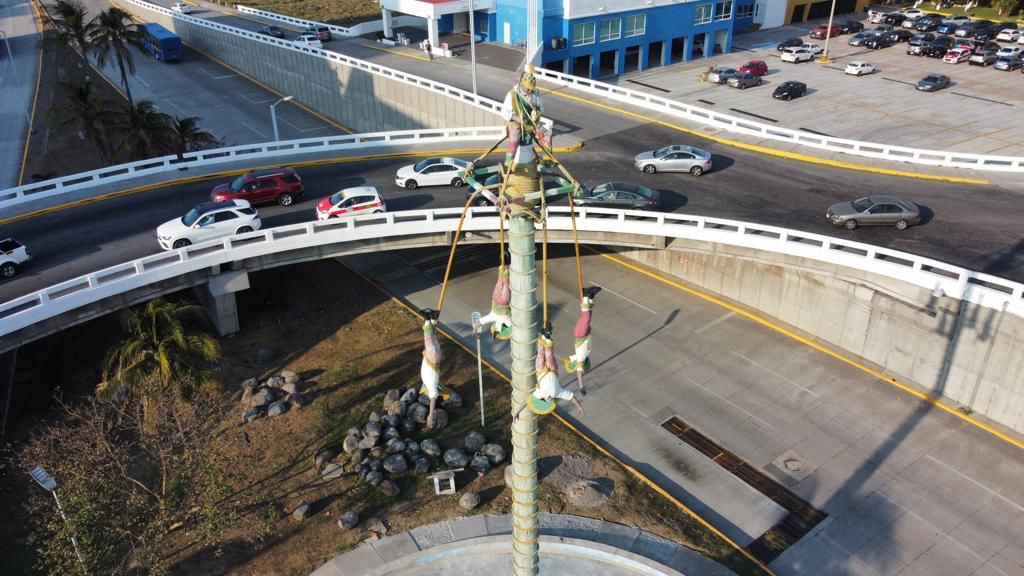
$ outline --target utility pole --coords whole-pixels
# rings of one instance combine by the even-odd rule
[[[469,27],[471,39],[471,63],[472,85],[472,91],[475,96],[478,93],[477,86],[477,73],[475,49],[475,16],[473,0],[469,0]]]

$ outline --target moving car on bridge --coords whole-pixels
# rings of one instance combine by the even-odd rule
[[[386,206],[377,189],[371,186],[344,189],[320,201],[316,207],[316,215],[318,220],[356,216],[366,214],[378,214],[386,211]]]
[[[409,190],[414,190],[421,186],[429,186],[450,185],[454,187],[464,186],[463,173],[469,165],[469,161],[446,157],[432,157],[423,160],[413,165],[403,167],[396,172],[396,184]]]
[[[246,200],[235,199],[227,201],[202,203],[192,209],[182,217],[171,220],[159,226],[156,232],[159,244],[165,250],[179,249],[194,244],[213,240],[237,234],[242,234],[261,229],[261,218]]]
[[[851,202],[843,202],[832,205],[826,213],[826,217],[832,224],[844,227],[850,231],[860,226],[894,226],[898,230],[903,230],[912,225],[921,224],[921,212],[919,206],[912,202],[902,200],[893,196],[867,196]]]
[[[5,278],[10,278],[16,274],[19,266],[32,259],[25,246],[13,238],[8,238],[0,242],[0,277]]]
[[[660,206],[660,194],[656,191],[641,185],[617,182],[608,182],[587,190],[583,190],[581,195],[573,197],[573,202],[578,206],[584,206],[625,209],[630,210],[657,210]]]
[[[643,152],[637,155],[634,160],[634,168],[638,169],[650,174],[658,172],[688,172],[695,176],[699,176],[712,168],[712,157],[710,153],[698,148],[682,145],[672,145],[652,151]]]

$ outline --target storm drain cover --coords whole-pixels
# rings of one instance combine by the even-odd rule
[[[781,471],[795,480],[800,481],[809,475],[814,471],[815,467],[793,450],[788,450],[771,463]]]

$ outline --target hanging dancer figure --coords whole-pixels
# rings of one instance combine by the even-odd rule
[[[543,111],[543,104],[540,94],[536,89],[536,79],[532,63],[521,76],[519,82],[507,93],[502,106],[501,115],[506,120],[508,141],[504,163],[510,168],[517,164],[528,164],[534,161],[533,143],[535,138],[550,148],[550,133],[540,122]]]
[[[583,378],[583,374],[590,368],[591,340],[591,327],[592,311],[595,296],[602,290],[601,286],[592,286],[585,289],[581,301],[581,313],[574,327],[575,349],[575,354],[563,358],[565,369],[569,372],[575,371],[581,394],[585,396],[587,393]]]
[[[439,341],[436,332],[436,328],[439,312],[428,308],[421,311],[425,319],[422,327],[424,340],[424,348],[420,374],[422,383],[420,394],[426,393],[430,401],[427,423],[428,430],[433,428],[437,397],[441,395],[448,396],[447,392],[440,383],[440,366],[443,356]]]
[[[504,340],[510,339],[512,331],[510,302],[511,298],[511,292],[509,280],[509,270],[503,266],[499,270],[498,278],[492,293],[490,313],[482,317],[479,322],[473,328],[474,337],[479,335],[483,325],[490,325],[490,332],[493,338]]]
[[[586,415],[582,406],[571,391],[567,390],[559,384],[558,367],[553,350],[552,327],[549,321],[538,336],[536,366],[537,388],[531,393],[532,397],[545,402],[553,402],[557,399],[571,401],[582,417]],[[514,412],[513,421],[517,420],[521,412],[531,402],[530,398]]]

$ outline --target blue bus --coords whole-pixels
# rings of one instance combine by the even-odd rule
[[[172,61],[179,60],[183,54],[183,46],[181,38],[157,23],[145,23],[138,28],[141,47],[158,60],[165,61]]]

